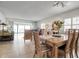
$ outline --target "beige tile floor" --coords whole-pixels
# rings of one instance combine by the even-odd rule
[[[15,37],[13,41],[8,41],[0,42],[0,58],[32,58],[34,53],[34,42],[29,40],[26,40],[25,44],[23,38],[23,37],[19,35],[15,35]]]

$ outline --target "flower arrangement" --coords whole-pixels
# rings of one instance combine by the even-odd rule
[[[59,20],[55,21],[54,22],[52,25],[52,28],[57,27],[58,30],[61,28],[64,23],[63,21]],[[54,27],[54,25],[55,25],[55,26]]]

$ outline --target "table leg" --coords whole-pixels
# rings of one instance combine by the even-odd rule
[[[58,56],[58,47],[56,46],[55,45],[52,49],[52,57],[57,58]]]
[[[58,56],[58,47],[56,45],[54,48],[54,57],[57,58]]]
[[[53,46],[51,53],[52,51],[52,56],[53,58],[55,54],[53,53],[55,53],[54,48]]]

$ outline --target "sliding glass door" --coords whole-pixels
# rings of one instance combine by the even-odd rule
[[[30,30],[31,29],[31,25],[25,24],[14,24],[14,33],[19,33],[17,34],[22,33],[24,33],[24,30]]]
[[[14,28],[15,38],[17,38],[17,34],[19,39],[23,39],[24,35],[24,30],[30,30],[31,29],[31,25],[25,24],[14,24]]]
[[[18,25],[18,33],[24,33],[24,25]]]
[[[25,29],[30,30],[31,28],[31,26],[29,25],[25,25]]]

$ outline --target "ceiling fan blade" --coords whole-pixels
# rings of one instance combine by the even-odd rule
[[[52,5],[55,6],[60,7],[58,6],[64,7],[65,6],[63,1],[54,1],[56,2]]]

